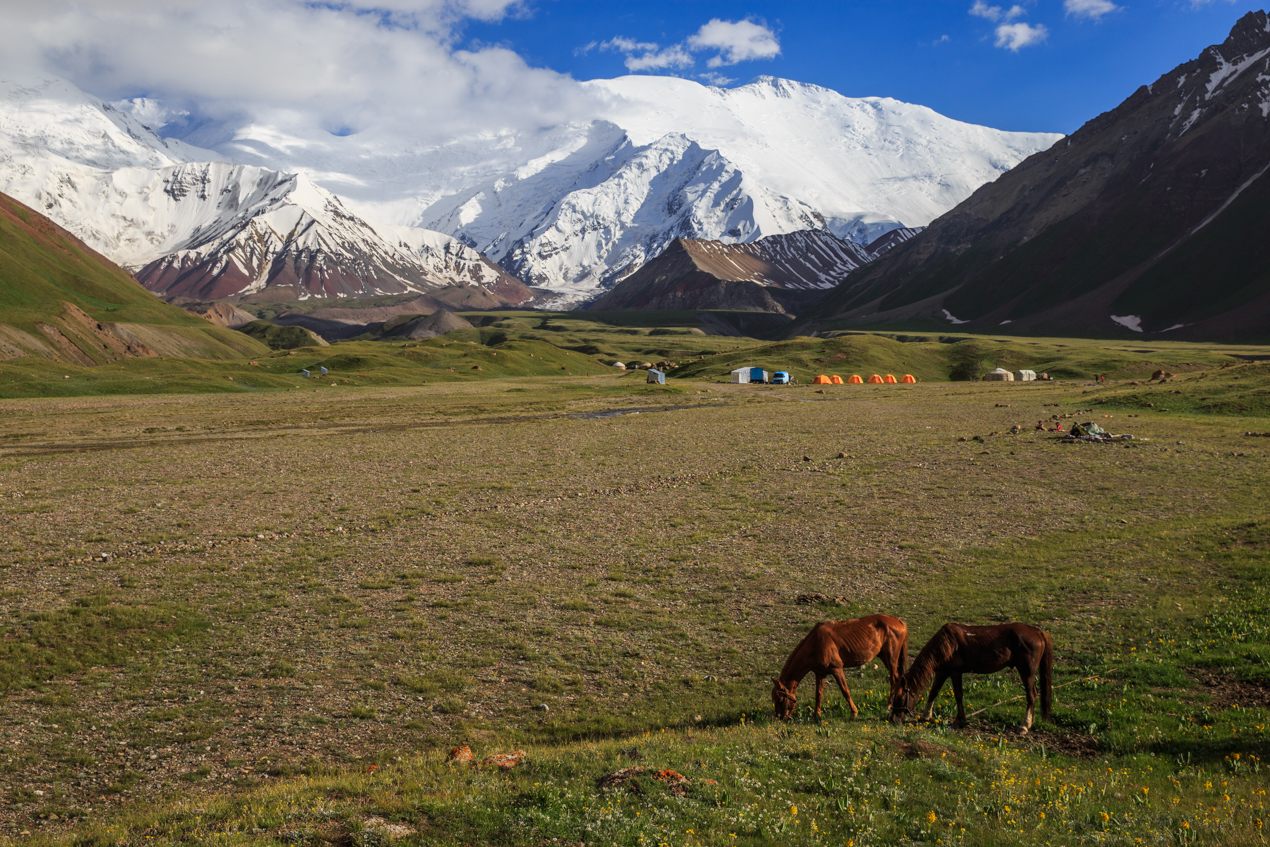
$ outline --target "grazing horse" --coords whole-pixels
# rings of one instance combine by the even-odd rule
[[[815,715],[820,716],[826,676],[832,674],[850,706],[853,716],[859,715],[842,672],[844,668],[862,666],[880,655],[887,668],[892,688],[904,672],[906,662],[908,641],[906,624],[897,618],[879,614],[858,619],[817,623],[789,656],[778,679],[773,680],[772,696],[777,720],[785,720],[791,717],[796,707],[796,690],[801,679],[810,671],[816,675]]]
[[[1036,683],[1039,674],[1042,715],[1047,720],[1051,717],[1053,650],[1051,638],[1040,629],[1023,623],[1009,623],[992,626],[969,626],[949,622],[943,626],[923,648],[892,693],[891,720],[897,724],[913,712],[917,698],[933,677],[934,681],[921,720],[930,720],[934,702],[946,678],[952,678],[958,714],[954,726],[965,726],[966,718],[963,703],[962,674],[967,673],[994,673],[1009,667],[1017,670],[1024,686],[1027,700],[1026,715],[1019,731],[1024,734],[1032,727],[1037,696]]]

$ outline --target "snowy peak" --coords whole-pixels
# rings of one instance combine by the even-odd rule
[[[302,300],[314,297],[351,297],[420,292],[459,285],[480,286],[503,291],[503,303],[516,304],[528,300],[533,294],[465,245],[438,233],[427,233],[403,227],[385,227],[382,232],[346,209],[339,199],[301,175],[285,175],[253,168],[214,164],[181,166],[156,172],[155,186],[166,207],[158,217],[181,220],[187,237],[139,270],[137,276],[147,288],[164,296],[208,300],[244,297],[267,289]]]
[[[0,79],[0,139],[6,150],[34,150],[91,168],[114,169],[125,167],[161,167],[200,159],[213,160],[219,157],[213,152],[192,147],[179,141],[162,138],[127,112],[83,92],[63,79],[36,78],[28,80]]]

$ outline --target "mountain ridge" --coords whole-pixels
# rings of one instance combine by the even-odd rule
[[[1270,336],[1270,250],[1264,237],[1270,218],[1270,52],[1270,22],[1263,11],[1242,16],[1227,39],[1138,89],[1117,107],[1093,119],[1051,150],[1036,154],[933,222],[923,233],[849,278],[791,331],[852,326],[944,326],[1031,333],[1117,335],[1165,333],[1172,339]]]

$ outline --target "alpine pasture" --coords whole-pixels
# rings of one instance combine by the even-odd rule
[[[377,383],[371,354],[329,379],[302,381],[292,372],[338,354],[309,349],[220,366],[154,360],[92,371],[0,364],[0,554],[5,636],[0,640],[0,840],[16,844],[834,844],[1264,844],[1270,747],[1269,439],[1270,367],[1183,345],[1145,355],[1077,341],[1041,360],[1018,344],[878,341],[854,360],[851,337],[771,345],[737,339],[679,365],[664,388],[599,367],[600,358],[532,340],[502,352],[533,368],[549,346],[551,361],[538,375],[469,374],[490,345],[379,347],[406,364]],[[954,729],[951,685],[938,697],[932,722],[889,723],[887,672],[876,663],[845,671],[860,717],[831,686],[818,720],[808,678],[792,722],[774,721],[770,682],[813,623],[878,613],[906,622],[911,656],[945,623],[1029,622],[1050,633],[1055,650],[1053,719],[1015,734],[1024,707],[1016,674],[965,677],[966,729]],[[750,362],[796,373],[915,372],[918,385],[730,386],[728,370]],[[947,382],[951,369],[1015,364],[1048,364],[1058,383]],[[1063,444],[1034,423],[1092,421],[1132,442]],[[463,744],[478,758],[523,749],[524,762],[509,770],[444,763]],[[1162,361],[1179,375],[1163,384],[1143,379]]]

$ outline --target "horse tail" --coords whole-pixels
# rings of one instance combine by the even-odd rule
[[[1053,677],[1053,650],[1052,641],[1048,634],[1043,633],[1044,641],[1044,652],[1042,658],[1040,670],[1040,677],[1042,716],[1046,721],[1051,720],[1053,693],[1052,681]]]

